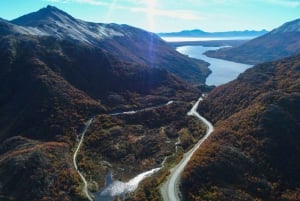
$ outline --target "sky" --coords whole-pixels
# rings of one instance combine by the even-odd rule
[[[157,33],[164,32],[174,32],[184,30],[199,29],[210,32],[222,31],[245,30],[259,30],[266,29],[270,31],[286,22],[300,18],[300,0],[0,0],[0,17],[9,20],[11,20],[28,13],[36,11],[51,4],[75,17],[87,21],[93,22],[127,24]]]

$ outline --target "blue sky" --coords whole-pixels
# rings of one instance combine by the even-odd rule
[[[201,29],[205,31],[254,30],[258,30],[265,29],[270,30],[279,26],[285,22],[300,18],[300,0],[2,0],[0,3],[0,17],[6,19],[10,20],[27,13],[35,11],[48,5],[53,5],[67,12],[73,16],[88,21],[97,22],[127,24],[142,28],[150,31],[159,32],[168,32],[192,29]]]

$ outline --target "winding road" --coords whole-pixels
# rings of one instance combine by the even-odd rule
[[[76,157],[77,159],[77,155],[80,149],[81,145],[84,140],[85,134],[87,130],[91,124],[93,120],[93,118],[91,118],[91,119],[87,121],[84,129],[82,133],[81,134],[81,138],[76,149],[76,150],[73,155],[73,164],[75,169],[80,176],[84,184],[83,188],[83,192],[87,198],[91,201],[93,201],[93,199],[90,195],[88,190],[88,186],[87,182],[85,178],[82,174],[78,169],[77,162]]]
[[[180,201],[181,197],[179,189],[180,176],[188,162],[191,158],[194,153],[202,144],[209,136],[213,131],[214,129],[211,123],[199,114],[197,110],[199,103],[202,99],[202,97],[200,97],[197,102],[193,105],[192,109],[186,115],[194,116],[203,122],[207,126],[207,130],[205,136],[199,140],[197,144],[189,151],[185,153],[183,158],[171,171],[171,173],[167,180],[161,187],[161,193],[164,201]],[[87,121],[84,129],[82,133],[81,132],[81,137],[77,147],[73,155],[73,164],[75,169],[80,176],[84,184],[83,188],[83,192],[90,201],[94,201],[92,197],[88,190],[88,185],[86,179],[78,169],[77,160],[77,156],[84,139],[86,132],[93,120],[92,118]],[[132,114],[149,109],[148,107],[147,109],[118,113],[110,114],[113,115],[128,114]],[[174,102],[171,101],[164,105],[172,104]],[[154,109],[158,107],[152,107],[150,109]]]
[[[81,172],[79,171],[77,163],[77,156],[81,146],[84,140],[85,135],[87,130],[91,124],[93,120],[93,118],[92,118],[86,122],[85,127],[82,133],[81,132],[81,137],[76,149],[73,155],[73,165],[75,169],[80,176],[82,180],[84,185],[83,188],[83,192],[87,198],[91,201],[93,201],[94,200],[88,190],[88,184],[85,178]],[[165,104],[151,107],[135,111],[130,111],[115,113],[109,115],[114,116],[115,116],[123,114],[134,114],[138,112],[151,110],[154,109],[167,105],[174,103],[174,101],[170,101]],[[155,169],[157,172],[159,169],[158,167],[157,170]],[[144,177],[144,176],[142,173],[141,175]],[[137,176],[140,176],[139,178],[142,176],[139,175]],[[138,183],[140,182],[135,182]],[[151,171],[153,171],[152,169]]]
[[[200,120],[207,126],[207,130],[205,136],[198,141],[191,150],[184,154],[183,158],[182,159],[171,171],[171,173],[166,182],[161,186],[160,190],[164,201],[178,201],[182,200],[181,195],[179,189],[180,176],[188,162],[191,158],[194,153],[203,143],[209,136],[213,131],[214,129],[213,125],[207,120],[198,113],[197,110],[199,103],[199,102],[203,100],[201,96],[189,112],[188,111],[187,115],[192,116],[194,116]]]

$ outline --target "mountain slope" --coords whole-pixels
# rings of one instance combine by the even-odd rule
[[[138,63],[142,65],[147,65],[153,67],[163,68],[188,81],[197,84],[204,83],[206,76],[211,72],[207,69],[208,64],[199,60],[192,59],[180,54],[175,50],[167,45],[164,41],[154,34],[143,30],[125,25],[109,24],[93,23],[80,20],[74,18],[68,14],[52,6],[49,6],[36,12],[28,14],[11,21],[12,23],[33,31],[31,31],[33,35],[50,35],[60,39],[73,40],[81,42],[95,47],[99,47],[109,52],[120,59],[130,62]]]
[[[189,101],[196,99],[200,91],[187,82],[158,65],[170,65],[178,60],[178,72],[191,64],[198,70],[185,72],[196,72],[190,78],[199,72],[198,64],[177,53],[162,42],[153,40],[161,50],[152,51],[161,55],[166,61],[156,60],[157,66],[139,57],[148,55],[142,49],[148,46],[147,37],[155,35],[123,25],[108,25],[104,25],[80,21],[53,7],[49,7],[14,21],[19,25],[0,19],[0,192],[0,200],[6,201],[17,200],[29,201],[36,200],[88,200],[82,192],[82,182],[72,162],[72,157],[85,122],[93,116],[94,120],[88,131],[77,158],[78,167],[88,181],[90,191],[99,191],[104,185],[104,177],[110,171],[125,168],[118,176],[123,179],[128,179],[151,167],[158,167],[165,157],[178,148],[175,142],[181,137],[182,145],[178,145],[180,149],[190,146],[199,136],[203,129],[199,122],[184,118],[177,118],[184,115],[190,105]],[[147,108],[150,110],[141,110],[137,116],[133,115],[129,118],[125,115],[108,115],[115,112]],[[140,48],[140,56],[135,56],[135,46]],[[126,34],[127,40],[116,40]],[[165,104],[173,99],[173,104]],[[129,42],[136,43],[130,47]],[[165,147],[165,141],[170,143]],[[119,55],[119,50],[124,53]]]
[[[214,133],[198,151],[186,168],[182,180],[182,189],[187,200],[283,200],[292,201],[299,200],[300,186],[299,162],[300,158],[300,137],[299,133],[300,127],[300,84],[299,80],[300,74],[300,55],[270,63],[261,64],[249,69],[235,80],[212,91],[207,98],[199,107],[199,111],[215,123],[216,128]]]
[[[291,56],[300,53],[300,19],[295,20],[284,24],[278,28],[260,37],[254,39],[238,47],[222,49],[215,51],[210,51],[205,54],[212,57],[222,58],[225,59],[244,63],[255,64],[268,61],[276,60],[285,57]]]
[[[42,139],[48,138],[50,133],[52,137],[57,134],[61,134],[66,131],[65,129],[71,130],[74,124],[80,123],[79,119],[83,117],[89,116],[94,112],[104,112],[104,107],[96,101],[91,98],[84,92],[78,89],[72,85],[53,69],[51,69],[51,64],[47,62],[46,58],[52,57],[52,60],[59,60],[59,50],[52,49],[52,55],[47,53],[45,47],[40,47],[42,42],[51,44],[54,41],[48,40],[40,41],[37,39],[17,36],[18,38],[12,36],[1,38],[0,43],[1,51],[0,55],[1,59],[1,66],[0,73],[1,85],[0,89],[1,93],[0,101],[1,113],[0,117],[1,131],[1,139],[16,135],[22,135]],[[66,114],[74,114],[67,117]],[[51,51],[51,47],[49,47],[48,51]],[[56,65],[53,62],[52,67]]]
[[[50,36],[31,35],[28,28],[17,26],[5,21],[1,21],[0,52],[0,161],[0,200],[6,201],[17,200],[29,201],[34,200],[87,200],[82,193],[81,189],[82,181],[73,166],[72,155],[81,129],[87,119],[95,116],[95,123],[94,132],[87,137],[88,146],[83,146],[78,158],[78,166],[84,174],[89,175],[89,183],[94,185],[93,190],[99,190],[104,180],[103,176],[109,172],[107,164],[115,161],[116,167],[131,167],[126,174],[132,176],[138,171],[144,171],[150,166],[157,167],[163,158],[175,149],[176,137],[183,127],[189,123],[188,119],[178,121],[178,113],[183,116],[190,104],[184,102],[196,99],[200,91],[181,79],[161,68],[154,68],[138,63],[125,62],[98,47],[82,43],[75,43],[71,40],[65,40]],[[168,116],[171,144],[162,149],[164,142],[169,139],[163,131],[166,128],[160,125],[164,123],[165,116],[161,119],[157,112],[145,112],[145,118],[137,118],[137,122],[143,119],[146,123],[127,123],[128,118],[120,119],[106,114],[116,111],[123,111],[161,105],[171,100],[178,100],[180,104],[169,105],[159,110],[159,115]],[[188,131],[189,139],[193,139],[191,132],[197,129],[201,129],[200,125]],[[118,147],[115,143],[124,144],[126,149]],[[184,146],[189,146],[193,142],[189,140]],[[19,33],[20,29],[30,34]],[[97,160],[90,160],[93,154]],[[118,161],[120,156],[125,161]],[[170,111],[174,113],[170,118]],[[132,163],[139,164],[133,167]],[[99,145],[104,139],[104,144]]]
[[[17,136],[3,141],[0,144],[0,176],[1,180],[0,193],[0,200],[4,201],[21,200],[83,200],[81,201],[87,200],[81,193],[79,188],[76,186],[80,186],[81,182],[77,175],[76,171],[71,169],[72,165],[69,153],[70,151],[70,147],[67,143],[61,142],[41,142]]]
[[[164,70],[135,64],[125,63],[104,52],[98,48],[62,41],[49,37],[39,38],[24,36],[7,36],[0,39],[0,57],[1,67],[0,71],[1,85],[0,89],[1,93],[0,103],[1,111],[1,137],[11,135],[35,136],[40,139],[46,137],[47,133],[53,136],[64,133],[80,122],[93,114],[105,111],[103,104],[110,110],[120,108],[133,107],[141,107],[166,101],[170,98],[183,97],[184,91],[193,93],[197,91],[181,80]],[[146,101],[148,96],[153,101]],[[39,137],[35,135],[45,135]]]

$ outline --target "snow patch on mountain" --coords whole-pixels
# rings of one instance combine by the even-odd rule
[[[18,33],[23,34],[42,36],[53,36],[59,39],[68,39],[77,40],[88,44],[93,45],[104,39],[116,37],[120,37],[125,36],[120,32],[108,27],[104,24],[87,22],[74,18],[66,13],[52,6],[48,6],[47,8],[44,8],[34,13],[29,14],[21,17],[10,22],[15,24],[14,30]]]

